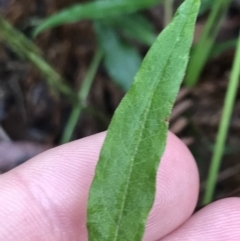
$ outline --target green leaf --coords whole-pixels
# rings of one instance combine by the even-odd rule
[[[147,218],[154,201],[156,176],[160,158],[162,157],[165,148],[167,135],[169,117],[187,66],[189,52],[192,42],[195,22],[200,3],[200,0],[186,0],[179,9],[173,21],[160,35],[146,56],[139,71],[135,77],[133,84],[117,109],[108,130],[107,135],[100,156],[95,175],[90,192],[87,215],[88,216],[87,225],[89,233],[89,241],[140,241],[142,239]]]
[[[77,4],[66,9],[46,19],[36,28],[34,32],[34,36],[38,35],[38,34],[47,29],[58,26],[63,24],[76,22],[81,20],[92,19],[101,19],[114,17],[119,15],[128,14],[156,5],[158,2],[158,0],[134,0],[128,1],[130,0],[123,0],[113,1],[107,0],[109,1],[98,1],[82,4]]]
[[[212,5],[213,7],[214,1],[212,0],[202,0],[201,3],[201,5],[199,13],[200,15],[204,13],[210,9],[211,9]]]
[[[119,16],[118,18],[114,18],[107,22],[107,24],[112,26],[115,28],[125,36],[129,38],[133,39],[139,42],[147,45],[150,46],[153,44],[157,37],[157,35],[154,30],[153,25],[149,20],[142,15],[140,14],[130,14],[132,15]]]
[[[136,49],[132,46],[125,43],[121,40],[116,31],[107,25],[100,23],[95,23],[95,27],[99,43],[99,44],[103,50],[104,54],[104,63],[109,75],[123,90],[127,91],[132,83],[132,81],[139,68],[141,64],[142,59],[140,55]]]
[[[73,90],[65,82],[65,81],[53,67],[43,58],[42,53],[38,47],[21,32],[15,28],[0,14],[0,41],[4,41],[9,48],[13,51],[21,58],[31,63],[39,72],[43,77],[43,78],[51,89],[53,91],[56,93],[60,92],[66,96],[71,103],[76,103],[77,99],[75,94]]]
[[[212,49],[214,45],[215,40],[217,36],[221,25],[221,21],[225,15],[227,11],[232,0],[214,0],[214,2],[213,7],[207,22],[205,26],[202,34],[197,44],[193,49],[191,56],[191,60],[188,67],[187,71],[185,84],[189,87],[192,87],[196,85],[198,81],[203,69],[211,54]]]

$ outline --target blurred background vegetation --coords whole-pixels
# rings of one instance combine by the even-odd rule
[[[46,149],[106,130],[113,114],[121,99],[129,88],[145,54],[157,36],[169,23],[181,0],[98,0],[92,1],[70,0],[0,0],[0,155],[0,173],[7,171]],[[208,172],[213,154],[216,150],[216,138],[222,116],[224,101],[232,71],[240,25],[240,0],[202,0],[202,5],[197,24],[193,48],[186,76],[171,118],[170,129],[183,140],[195,156],[201,174],[201,194],[205,189]],[[239,150],[240,136],[240,97],[236,87],[236,93],[231,93],[234,104],[230,121],[226,145],[222,148],[223,154],[220,158],[222,162],[217,181],[214,199],[236,195],[240,196],[240,154]]]

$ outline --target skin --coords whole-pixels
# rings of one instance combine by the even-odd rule
[[[0,176],[0,240],[9,241],[19,240],[24,241],[87,241],[87,232],[85,227],[86,217],[86,206],[89,188],[94,174],[94,168],[106,133],[102,133],[67,144],[48,151],[7,173]],[[169,133],[167,147],[160,166],[157,181],[157,190],[155,204],[150,214],[143,241],[173,241],[177,240],[192,241],[240,241],[240,200],[236,198],[225,199],[211,204],[192,216],[197,201],[199,185],[198,174],[194,159],[186,147],[173,134]]]

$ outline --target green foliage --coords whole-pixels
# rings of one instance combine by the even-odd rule
[[[155,189],[156,175],[160,159],[165,149],[169,117],[187,66],[188,58],[193,36],[195,22],[200,3],[200,0],[186,0],[178,11],[173,21],[160,35],[149,51],[144,60],[139,71],[136,76],[133,84],[116,111],[109,127],[107,135],[100,155],[100,159],[97,166],[94,180],[90,192],[88,207],[88,220],[87,224],[89,232],[89,240],[92,241],[131,241],[138,241],[142,240],[145,224],[150,210],[153,204],[155,193]]]
[[[79,21],[85,19],[89,19],[93,20],[98,19],[107,19],[121,15],[126,14],[132,13],[140,10],[146,8],[153,6],[159,1],[157,0],[131,0],[133,1],[125,0],[117,1],[96,1],[88,3],[75,5],[68,8],[46,19],[38,26],[34,32],[35,36],[47,29],[58,26],[62,24],[71,23]]]
[[[128,90],[135,75],[140,66],[142,59],[138,51],[132,46],[126,43],[124,43],[120,37],[113,28],[110,27],[101,23],[95,23],[95,27],[98,39],[99,44],[103,50],[105,55],[104,62],[106,68],[109,74],[123,90],[127,91]]]
[[[232,0],[214,0],[214,2],[213,7],[205,27],[202,35],[201,36],[199,41],[196,46],[195,46],[191,55],[191,59],[187,72],[185,84],[191,87],[195,86],[205,65],[208,60],[212,50],[216,38],[220,28],[220,24],[222,19],[225,15],[228,8]]]
[[[218,174],[221,163],[222,157],[224,153],[226,139],[230,124],[233,108],[237,93],[238,89],[239,82],[240,76],[240,34],[239,35],[237,46],[237,50],[235,58],[233,67],[231,73],[230,81],[228,87],[227,93],[226,94],[224,106],[221,120],[219,128],[215,146],[212,158],[207,182],[205,195],[203,200],[203,204],[208,204],[213,200],[213,196],[215,188],[217,181]]]
[[[32,41],[25,37],[26,36],[16,29],[0,15],[0,39],[6,43],[19,57],[32,63],[35,67],[45,79],[50,88],[54,91],[58,93],[59,92],[67,96],[70,101],[74,103],[78,100],[77,99],[74,93],[71,88],[67,85],[63,79],[46,61],[43,57],[40,50]]]
[[[108,25],[111,26],[122,35],[128,38],[135,40],[144,44],[148,46],[151,46],[154,42],[156,40],[157,36],[155,33],[151,22],[141,14],[133,14],[129,15],[119,16],[118,18],[114,18],[107,22]]]
[[[212,5],[213,7],[214,1],[215,0],[203,0],[201,1],[201,5],[200,9],[199,14],[203,14],[204,13],[210,9],[211,9]]]
[[[141,62],[141,57],[137,50],[131,45],[124,41],[121,34],[132,37],[145,44],[150,45],[154,42],[156,36],[149,22],[143,16],[135,14],[129,15],[142,9],[148,8],[155,5],[162,0],[152,0],[148,1],[144,0],[136,0],[132,1],[126,0],[115,0],[111,1],[107,0],[97,0],[89,3],[75,5],[56,14],[46,19],[35,29],[34,34],[35,36],[45,30],[63,24],[79,21],[85,19],[98,20],[95,28],[99,45],[103,48],[104,56],[104,63],[109,75],[114,81],[118,85],[126,92],[129,88],[131,82],[139,67]]]
[[[136,40],[145,44],[151,46],[155,40],[157,36],[154,31],[150,22],[140,14],[134,14],[130,15],[119,16],[118,18],[113,18],[109,20],[95,22],[95,30],[97,37],[99,46],[101,46],[103,50],[104,54],[104,64],[107,71],[109,75],[117,85],[121,87],[124,91],[128,90],[136,73],[140,66],[142,58],[138,51],[134,46],[123,39],[123,35],[127,38]]]

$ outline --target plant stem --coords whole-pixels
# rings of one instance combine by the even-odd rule
[[[216,142],[212,159],[208,178],[207,183],[206,190],[203,201],[203,204],[208,204],[213,200],[214,192],[217,180],[217,178],[221,162],[222,157],[224,152],[224,148],[230,123],[230,120],[232,115],[234,104],[236,97],[240,75],[240,35],[239,35],[236,55],[231,73],[230,80],[227,91],[224,104],[222,116],[217,136]]]
[[[202,34],[197,44],[193,49],[190,60],[186,75],[185,82],[186,86],[190,87],[194,87],[196,85],[200,75],[207,61],[208,60],[220,27],[222,18],[225,16],[226,12],[227,11],[232,0],[215,0],[212,10],[205,26]]]
[[[65,128],[63,134],[61,141],[62,145],[64,143],[68,143],[71,139],[82,111],[86,108],[86,101],[93,83],[94,78],[96,74],[98,68],[103,56],[102,50],[98,49],[89,68],[88,72],[86,76],[78,93],[78,96],[79,102],[74,105],[71,113]]]
[[[173,8],[174,0],[165,0],[164,5],[164,26],[166,27],[171,21],[173,17]]]
[[[68,85],[63,82],[65,82],[61,76],[45,61],[39,48],[23,34],[15,28],[7,21],[0,15],[0,40],[4,41],[19,57],[28,61],[32,63],[39,71],[44,77],[50,87],[55,91],[57,90],[66,96],[73,102],[77,100],[76,96],[72,90]]]

